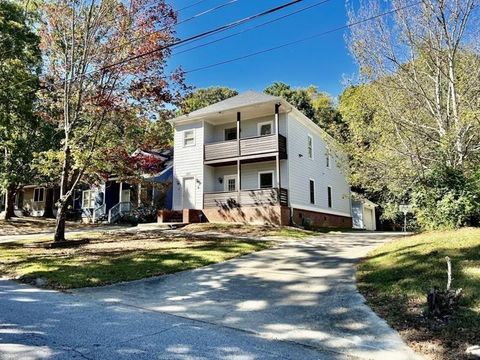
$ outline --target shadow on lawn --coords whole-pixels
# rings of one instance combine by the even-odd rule
[[[420,252],[422,244],[402,247],[390,252],[379,253],[365,260],[378,259],[387,255],[396,255],[389,264],[381,267],[376,263],[362,262],[358,275],[359,287],[361,291],[375,311],[387,320],[392,326],[401,331],[411,344],[430,344],[430,350],[426,347],[426,352],[433,352],[438,358],[451,359],[468,359],[464,352],[467,347],[480,343],[480,314],[472,309],[480,306],[478,295],[480,291],[480,279],[465,271],[467,267],[471,268],[480,266],[480,246],[474,246],[467,248],[455,249],[438,247],[430,252]],[[459,306],[452,317],[441,321],[429,318],[426,312],[426,297],[429,290],[435,287],[445,290],[447,281],[445,256],[451,257],[453,274],[452,288],[462,288],[464,294]]]

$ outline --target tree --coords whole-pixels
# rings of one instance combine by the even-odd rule
[[[0,157],[0,188],[6,189],[6,205],[5,218],[9,220],[14,214],[14,198],[20,184],[31,180],[32,174],[30,166],[32,155],[41,138],[42,129],[34,114],[35,93],[38,88],[38,74],[40,69],[41,57],[38,46],[40,38],[32,31],[31,14],[28,8],[24,7],[13,1],[1,1],[0,6],[0,85],[0,150],[3,156]]]
[[[225,87],[210,87],[208,88],[198,89],[189,94],[182,103],[180,109],[181,112],[186,114],[196,110],[229,98],[238,95],[238,91]]]
[[[344,130],[344,125],[340,114],[337,110],[332,97],[327,93],[319,91],[317,87],[312,85],[305,88],[292,88],[291,86],[281,82],[275,82],[263,91],[270,95],[282,97],[298,109],[309,118],[333,137],[337,138],[341,136]]]
[[[426,0],[413,4],[403,0],[396,0],[386,6],[372,0],[361,2],[359,9],[349,11],[350,21],[354,22],[377,15],[392,8],[397,9],[388,16],[381,16],[352,28],[348,40],[350,49],[360,67],[362,85],[345,90],[340,101],[340,110],[349,127],[349,135],[357,146],[356,150],[352,148],[353,167],[361,171],[356,171],[356,180],[366,188],[383,192],[391,198],[410,200],[413,193],[432,182],[430,177],[438,175],[438,169],[448,176],[458,176],[458,172],[468,179],[478,166],[480,158],[480,113],[478,109],[478,94],[480,89],[479,18],[478,0],[455,1],[451,0]]]
[[[76,186],[90,170],[112,153],[105,154],[106,147],[112,149],[117,140],[108,133],[120,121],[129,120],[133,122],[142,121],[159,112],[168,104],[179,105],[184,90],[182,70],[166,73],[165,63],[171,52],[168,46],[174,41],[174,28],[176,21],[176,14],[164,0],[50,0],[43,6],[44,18],[40,28],[41,44],[46,60],[46,69],[44,79],[46,89],[42,95],[46,110],[41,114],[45,120],[54,123],[62,129],[63,135],[61,154],[57,158],[61,159],[60,198],[57,203],[57,214],[54,242],[65,241],[65,225],[66,211]]]

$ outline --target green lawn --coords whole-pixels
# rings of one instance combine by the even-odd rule
[[[388,243],[373,251],[358,267],[357,278],[360,289],[372,307],[394,327],[399,330],[402,336],[418,351],[424,352],[436,359],[461,359],[467,346],[480,344],[480,229],[467,228],[455,231],[424,233]],[[464,296],[454,317],[448,321],[434,321],[424,316],[426,305],[426,293],[434,286],[445,289],[447,280],[445,255],[452,259],[453,277],[452,288],[463,288]]]
[[[38,277],[47,280],[46,288],[66,289],[109,284],[117,282],[133,280],[200,267],[270,247],[274,243],[228,239],[197,239],[193,237],[167,237],[160,233],[153,231],[136,234],[126,233],[84,234],[91,239],[90,243],[76,248],[64,249],[45,249],[41,247],[31,247],[40,240],[20,242],[0,245],[0,273],[11,278],[17,278],[25,282],[31,282]]]

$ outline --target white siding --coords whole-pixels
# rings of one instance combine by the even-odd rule
[[[269,161],[267,162],[251,163],[242,165],[242,190],[256,189],[259,188],[258,179],[258,173],[262,171],[274,171],[274,188],[276,183],[275,161]],[[206,183],[205,192],[217,192],[224,191],[224,184],[219,182],[218,178],[222,178],[226,175],[237,175],[237,169],[236,165],[230,165],[232,166],[212,167],[206,166],[205,173],[206,174],[211,171],[213,181],[210,185]],[[288,172],[286,160],[281,160],[281,187],[288,188]]]
[[[290,114],[287,122],[288,130],[287,148],[289,160],[289,198],[292,206],[302,208],[309,210],[341,215],[350,216],[350,201],[349,197],[350,191],[347,181],[341,170],[337,165],[336,156],[332,154],[330,162],[330,169],[326,165],[326,153],[327,149],[324,141],[317,131],[306,125],[293,114]],[[309,183],[309,179],[315,180],[315,204],[310,204]],[[313,139],[313,159],[308,158],[307,143],[308,135],[311,135]],[[332,189],[332,208],[328,208],[328,202],[327,189],[329,185]]]
[[[241,120],[241,138],[254,137],[258,135],[257,126],[258,124],[263,122],[272,121],[273,125],[273,132],[275,132],[275,117],[273,113],[272,115],[268,116],[245,120]],[[215,126],[210,124],[206,123],[205,130],[205,143],[219,142],[226,140],[224,135],[225,129],[232,128],[236,128],[236,119],[232,119],[232,122]],[[286,135],[286,114],[280,114],[280,134]]]
[[[203,157],[204,131],[202,121],[198,121],[189,124],[181,125],[177,125],[174,130],[174,169],[173,192],[173,210],[179,210],[183,208],[183,178],[192,177],[196,178],[195,193],[195,209],[201,209],[203,205],[203,188],[204,184],[203,171]],[[183,147],[184,133],[187,130],[194,130],[195,138],[195,145]]]

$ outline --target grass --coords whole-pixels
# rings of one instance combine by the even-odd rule
[[[46,281],[45,288],[68,289],[92,286],[99,286],[124,281],[128,281],[190,269],[219,262],[273,246],[272,242],[251,241],[231,239],[197,239],[193,237],[181,237],[164,235],[160,232],[151,231],[139,233],[114,232],[108,233],[89,233],[84,235],[92,238],[90,243],[76,248],[60,249],[45,249],[36,245],[46,240],[39,239],[0,245],[0,273],[11,278],[16,278],[24,282],[34,282],[38,277]]]
[[[38,233],[53,232],[55,227],[55,219],[51,219],[39,217],[22,217],[18,218],[13,218],[7,221],[5,220],[0,220],[0,236],[9,235],[25,235]],[[87,228],[91,228],[98,227],[98,225],[88,224],[84,224],[80,222],[67,221],[66,226],[68,230],[81,230]]]
[[[374,250],[358,267],[357,278],[360,289],[371,307],[391,324],[415,350],[423,353],[432,359],[461,359],[465,357],[464,352],[467,347],[480,344],[480,229],[466,228],[456,231],[434,232],[420,234],[388,243]],[[430,288],[437,287],[445,290],[447,280],[445,255],[452,259],[453,277],[452,288],[462,288],[464,293],[460,306],[449,321],[436,321],[425,316],[426,296]]]
[[[313,231],[287,226],[278,227],[262,225],[227,224],[215,223],[204,223],[200,224],[190,224],[180,230],[190,233],[211,232],[216,232],[226,234],[232,236],[257,237],[270,237],[292,239],[303,239],[314,236],[318,236],[321,233],[326,233],[336,231],[345,231],[345,229],[320,228]]]

